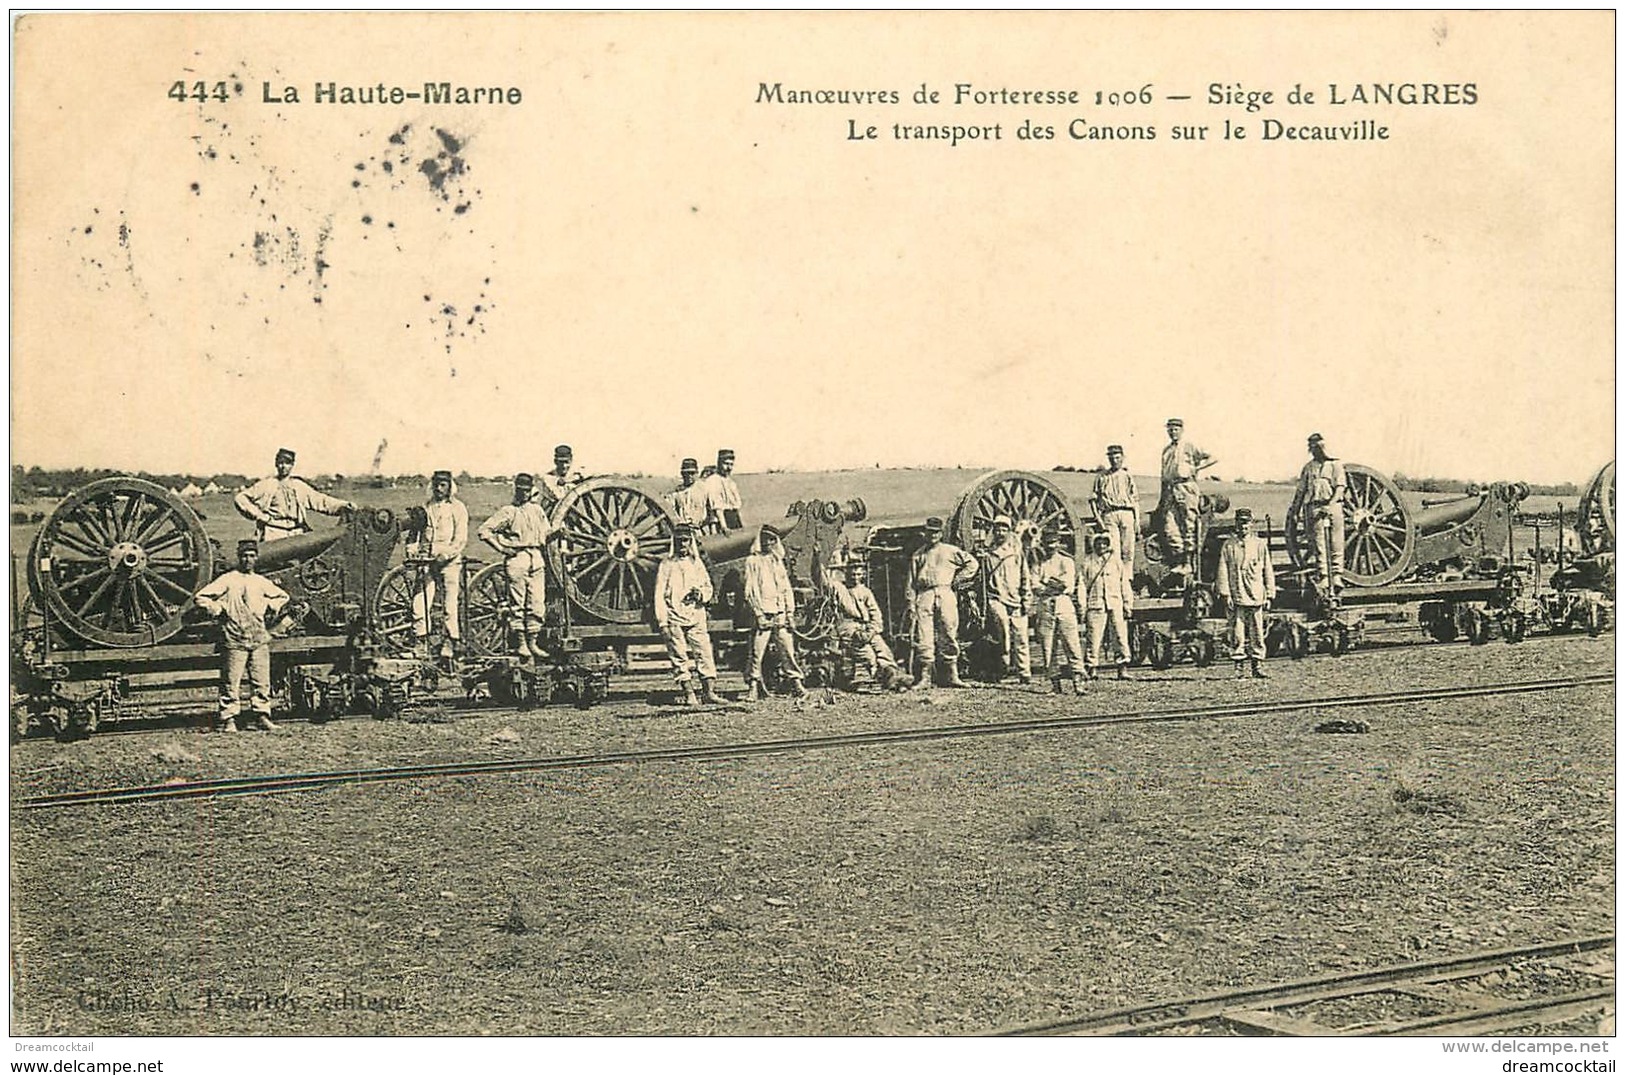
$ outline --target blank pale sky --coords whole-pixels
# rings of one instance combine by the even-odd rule
[[[265,472],[277,445],[297,446],[305,471],[363,472],[386,438],[385,471],[543,468],[562,439],[590,471],[674,471],[678,458],[736,447],[742,470],[929,464],[1037,467],[1100,462],[1106,442],[1125,442],[1135,470],[1153,470],[1164,418],[1177,413],[1227,477],[1284,478],[1302,463],[1304,434],[1319,429],[1343,458],[1412,474],[1582,482],[1614,453],[1613,13],[1251,14],[468,16],[27,16],[15,35],[12,449],[18,463],[205,472]],[[427,79],[522,88],[520,106],[328,105],[310,101],[316,82],[419,86]],[[1285,90],[1378,80],[1475,83],[1473,107],[1286,107]],[[950,95],[956,83],[1081,91],[1087,106],[921,107],[909,99],[922,81]],[[1323,145],[1258,141],[1262,118],[1333,126],[1367,118],[1390,127],[1390,141]],[[761,81],[792,87],[898,89],[897,106],[757,104]],[[891,123],[999,123],[1004,141],[958,145],[892,141]],[[1063,128],[1073,120],[1157,125],[1154,142],[1074,142]],[[1277,91],[1277,103],[1252,113],[1206,104],[1211,81]],[[244,94],[204,105],[164,97],[173,79],[242,82]],[[1192,101],[1095,108],[1093,92],[1145,85]],[[1027,117],[1062,128],[1044,144],[1013,137]],[[299,88],[298,105],[262,104],[263,83]],[[1208,125],[1206,142],[1173,142],[1174,122]],[[847,120],[881,127],[881,141],[848,142]],[[1224,119],[1248,123],[1252,141],[1222,141]],[[421,161],[464,167],[434,187]]]

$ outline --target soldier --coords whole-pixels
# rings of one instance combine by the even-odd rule
[[[713,598],[713,588],[709,573],[699,556],[697,536],[691,524],[679,522],[673,532],[674,552],[658,564],[654,591],[654,611],[656,623],[665,640],[676,683],[683,694],[683,704],[689,706],[700,704],[692,683],[696,670],[700,680],[703,699],[707,704],[722,704],[714,686],[717,673],[708,629],[707,608]]]
[[[1087,679],[1094,680],[1102,659],[1106,632],[1109,626],[1116,643],[1117,679],[1126,679],[1130,653],[1127,621],[1133,610],[1134,596],[1128,573],[1124,568],[1121,558],[1113,553],[1111,536],[1099,532],[1091,538],[1090,551],[1078,564],[1078,599],[1084,615],[1087,640],[1085,662]]]
[[[545,545],[562,537],[564,531],[552,529],[545,509],[535,495],[535,478],[527,472],[515,475],[513,500],[488,518],[478,531],[480,539],[504,555],[508,586],[508,613],[511,643],[515,653],[526,658],[542,656],[539,633],[545,621],[546,607],[545,578]]]
[[[732,477],[735,463],[735,452],[731,449],[722,449],[718,452],[715,472],[704,480],[706,501],[707,525],[709,532],[725,534],[741,528],[741,518],[742,502],[737,485]]]
[[[1107,447],[1107,456],[1110,469],[1096,476],[1090,502],[1096,518],[1109,535],[1113,536],[1120,558],[1132,574],[1136,543],[1140,527],[1140,512],[1139,497],[1134,479],[1124,464],[1124,448],[1115,444]]]
[[[1314,432],[1308,438],[1307,446],[1312,458],[1302,469],[1295,498],[1288,510],[1290,515],[1301,511],[1305,530],[1311,537],[1317,581],[1325,598],[1334,599],[1341,588],[1345,538],[1343,498],[1346,486],[1346,472],[1342,463],[1327,453],[1322,435]]]
[[[424,504],[425,524],[418,549],[422,586],[413,599],[414,630],[421,652],[426,655],[430,628],[429,616],[438,588],[443,588],[445,617],[441,656],[451,658],[460,644],[459,600],[463,555],[468,536],[468,513],[465,504],[456,497],[456,486],[449,470],[438,470],[432,475],[430,499]]]
[[[823,565],[814,554],[821,584],[834,599],[838,613],[836,634],[844,650],[853,657],[856,666],[883,690],[891,690],[902,678],[898,663],[883,635],[884,619],[876,597],[867,585],[867,563],[857,555],[848,555],[840,574]]]
[[[237,569],[224,573],[199,591],[194,598],[197,607],[220,620],[223,637],[223,658],[219,697],[219,731],[237,732],[235,719],[239,713],[241,683],[246,669],[251,689],[249,704],[259,729],[275,730],[271,715],[270,629],[278,613],[286,606],[290,596],[269,579],[255,572],[258,555],[256,542],[247,539],[237,542]]]
[[[1268,678],[1260,666],[1266,655],[1264,636],[1264,611],[1276,593],[1272,564],[1267,542],[1251,532],[1252,510],[1239,506],[1234,512],[1235,532],[1223,545],[1216,584],[1216,592],[1230,608],[1230,628],[1234,635],[1236,648],[1233,653],[1238,678],[1245,676],[1244,660],[1249,660],[1253,678]]]
[[[1184,422],[1179,418],[1169,418],[1166,424],[1169,441],[1162,452],[1160,506],[1165,547],[1174,570],[1183,574],[1189,557],[1193,558],[1200,552],[1190,546],[1196,529],[1200,504],[1198,481],[1200,471],[1213,465],[1218,461],[1183,438]]]
[[[1075,560],[1062,549],[1057,531],[1047,527],[1040,539],[1041,558],[1036,570],[1037,628],[1043,663],[1050,677],[1054,694],[1063,693],[1063,676],[1056,662],[1056,640],[1058,635],[1065,656],[1067,673],[1076,692],[1082,684],[1085,664],[1080,639],[1077,609],[1077,570]]]
[[[930,687],[938,647],[937,631],[941,632],[940,650],[947,669],[947,685],[956,688],[967,687],[958,672],[958,609],[956,588],[969,583],[978,572],[978,563],[971,554],[943,540],[943,519],[936,517],[926,519],[926,544],[914,553],[911,563],[910,584],[915,624],[915,687]]]
[[[1014,535],[1012,518],[1001,514],[992,522],[992,543],[988,581],[988,608],[1000,649],[1002,675],[1016,673],[1021,685],[1031,684],[1029,617],[1032,593],[1026,550]]]
[[[666,497],[671,507],[675,522],[688,525],[698,531],[705,526],[707,520],[706,499],[706,487],[697,481],[698,468],[697,459],[685,458],[680,465],[680,484]]]
[[[586,480],[584,475],[573,467],[573,451],[570,445],[562,444],[555,447],[553,468],[541,476],[538,492],[549,512],[572,489]]]
[[[790,680],[792,693],[798,698],[807,695],[802,683],[804,675],[798,660],[791,626],[795,609],[795,595],[783,560],[781,536],[772,526],[763,525],[750,555],[746,558],[744,570],[745,597],[754,619],[752,648],[747,670],[747,698],[752,701],[767,697],[763,681],[763,664],[770,641],[777,644],[783,674]]]
[[[275,455],[275,475],[262,478],[237,494],[233,501],[238,512],[257,524],[257,538],[263,542],[274,541],[312,530],[307,516],[310,511],[331,515],[357,508],[354,503],[329,496],[314,489],[301,479],[292,476],[296,452],[287,448],[280,448]]]

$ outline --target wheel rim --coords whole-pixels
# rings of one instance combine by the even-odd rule
[[[414,631],[413,598],[419,584],[415,576],[418,569],[410,565],[396,565],[384,575],[375,594],[373,612],[373,624],[378,640],[389,653],[399,654],[409,652],[415,642]]]
[[[1390,583],[1411,568],[1416,540],[1409,509],[1394,482],[1376,470],[1357,464],[1345,465],[1346,483],[1343,497],[1344,533],[1343,581],[1357,585],[1374,586]],[[1312,535],[1304,526],[1301,511],[1289,513],[1284,525],[1289,555],[1294,565],[1301,568],[1313,564]]]
[[[1078,520],[1060,489],[1042,475],[1021,471],[996,471],[985,475],[969,487],[960,497],[950,518],[950,531],[961,548],[971,551],[988,546],[993,519],[1001,514],[1011,516],[1017,539],[1030,542],[1048,526],[1054,526],[1063,548],[1076,551]]]
[[[117,477],[96,481],[72,493],[54,509],[38,533],[29,562],[30,587],[36,600],[55,621],[79,638],[109,646],[124,647],[154,644],[178,633],[193,595],[213,577],[214,556],[198,516],[184,501],[160,486],[140,479]]]
[[[1615,464],[1611,461],[1595,475],[1581,500],[1578,510],[1578,530],[1583,551],[1589,556],[1615,550]]]
[[[659,560],[673,552],[673,522],[665,506],[656,498],[640,490],[605,479],[594,479],[569,491],[552,512],[552,525],[565,535],[549,559],[571,603],[599,620],[614,623],[638,623],[646,617]]]

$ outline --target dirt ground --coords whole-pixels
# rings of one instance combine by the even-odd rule
[[[265,798],[12,813],[13,1034],[969,1034],[1155,998],[1613,930],[1614,924],[1614,691],[1586,688],[1513,697],[1068,731],[752,758],[366,786]],[[33,739],[12,749],[12,796],[79,787],[426,760],[540,756],[1076,713],[1124,712],[1245,699],[1306,698],[1613,670],[1613,638],[1533,640],[1518,646],[1418,646],[1271,664],[1272,680],[1236,682],[1225,668],[1145,671],[1076,699],[1007,687],[686,712],[633,695],[589,711],[465,712],[439,723],[346,721],[228,737],[173,729],[109,734],[71,745]],[[1326,715],[1367,720],[1367,735],[1316,734]]]

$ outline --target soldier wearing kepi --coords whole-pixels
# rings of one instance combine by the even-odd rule
[[[865,560],[854,554],[847,557],[840,573],[822,564],[814,551],[815,561],[821,584],[834,599],[838,614],[836,634],[843,648],[852,658],[857,668],[884,691],[899,685],[901,672],[895,657],[883,635],[884,618],[875,595],[867,585],[868,566]]]
[[[654,593],[654,610],[656,623],[665,640],[676,683],[683,696],[683,704],[690,706],[700,704],[693,685],[693,677],[697,672],[704,701],[709,704],[722,704],[714,685],[717,674],[707,622],[707,607],[713,599],[713,589],[709,573],[699,556],[697,537],[691,525],[679,522],[673,530],[674,553],[661,561],[657,570]]]
[[[1173,570],[1185,575],[1188,558],[1193,558],[1200,552],[1192,547],[1193,536],[1197,528],[1200,504],[1199,473],[1218,461],[1183,438],[1184,424],[1181,418],[1169,418],[1166,425],[1169,442],[1162,451],[1160,507],[1165,548]]]
[[[736,456],[733,449],[721,449],[718,453],[715,471],[703,481],[706,499],[706,526],[708,532],[725,534],[741,528],[742,501],[737,484],[732,477]]]
[[[968,552],[943,540],[943,520],[937,516],[926,519],[926,544],[914,553],[911,561],[910,588],[915,629],[914,636],[916,672],[914,687],[932,686],[934,665],[939,653],[946,666],[946,684],[958,688],[969,686],[961,679],[958,668],[958,629],[959,619],[956,588],[968,584],[979,571],[977,560]]]
[[[1264,634],[1264,612],[1277,591],[1267,542],[1251,532],[1252,510],[1239,506],[1234,512],[1235,532],[1223,545],[1216,583],[1216,592],[1230,608],[1230,626],[1237,647],[1233,653],[1238,677],[1247,675],[1243,660],[1249,661],[1253,678],[1267,678],[1260,665],[1266,656]]]
[[[553,531],[546,511],[535,496],[535,480],[529,473],[515,475],[513,500],[487,519],[477,532],[483,541],[504,555],[508,586],[508,616],[513,649],[520,657],[542,656],[539,634],[546,615],[545,566],[545,545],[562,537],[563,531]]]
[[[236,495],[234,504],[239,513],[256,523],[258,539],[263,542],[278,540],[311,530],[307,517],[311,511],[331,515],[356,508],[355,504],[319,492],[301,479],[292,476],[296,456],[293,450],[280,447],[275,456],[275,475],[260,479]]]
[[[1029,621],[1032,593],[1026,550],[1014,534],[1013,519],[1001,514],[993,520],[988,581],[988,608],[1000,648],[1002,674],[1017,674],[1020,685],[1031,683]]]
[[[443,591],[444,617],[441,656],[451,658],[460,644],[460,590],[463,555],[468,537],[468,513],[465,505],[456,495],[456,488],[450,470],[438,470],[432,475],[430,497],[424,506],[426,522],[419,548],[422,565],[420,591],[413,597],[414,631],[420,647],[426,647],[430,628],[429,618],[438,590]]]
[[[1124,464],[1124,448],[1120,445],[1114,444],[1107,447],[1109,470],[1097,475],[1090,500],[1092,508],[1099,523],[1114,539],[1120,559],[1131,572],[1140,525],[1140,507],[1138,493],[1134,479]]]
[[[1041,557],[1035,571],[1035,590],[1037,597],[1037,631],[1040,643],[1042,661],[1051,680],[1053,693],[1063,693],[1063,675],[1057,662],[1056,644],[1058,637],[1065,659],[1066,674],[1072,681],[1075,692],[1081,685],[1085,664],[1080,638],[1076,599],[1077,593],[1077,569],[1075,560],[1061,547],[1058,531],[1046,527],[1040,541]]]
[[[1134,596],[1128,573],[1119,557],[1112,551],[1112,537],[1101,532],[1091,539],[1091,551],[1078,564],[1078,599],[1084,613],[1087,640],[1085,661],[1087,678],[1094,680],[1102,660],[1106,633],[1109,628],[1116,641],[1117,679],[1126,679],[1130,653],[1127,621],[1133,610]]]
[[[1317,583],[1324,598],[1333,601],[1341,588],[1345,540],[1343,499],[1347,481],[1344,465],[1326,451],[1324,439],[1320,433],[1312,433],[1307,443],[1311,458],[1301,470],[1297,492],[1288,513],[1301,512],[1304,529],[1311,537]]]
[[[275,727],[271,719],[271,670],[270,653],[271,627],[290,596],[269,579],[255,572],[259,549],[253,540],[242,540],[237,543],[237,568],[218,577],[198,592],[194,598],[196,606],[221,621],[223,659],[219,697],[219,731],[235,732],[240,705],[240,687],[246,670],[250,684],[249,707],[259,728],[272,731]]]
[[[584,475],[573,467],[573,450],[570,445],[562,444],[555,447],[553,468],[541,476],[538,488],[538,494],[549,511],[572,489],[586,480]]]
[[[746,559],[744,569],[745,599],[753,615],[754,627],[751,652],[747,670],[747,699],[758,700],[766,697],[763,675],[763,665],[770,642],[777,644],[783,674],[790,681],[792,693],[797,697],[804,697],[806,692],[802,685],[804,674],[799,663],[791,626],[795,609],[795,595],[783,560],[781,535],[771,526],[763,525],[751,554]]]
[[[667,497],[675,522],[682,525],[688,525],[697,531],[704,527],[706,520],[706,487],[697,481],[699,468],[695,458],[684,458],[680,466],[680,483]]]

